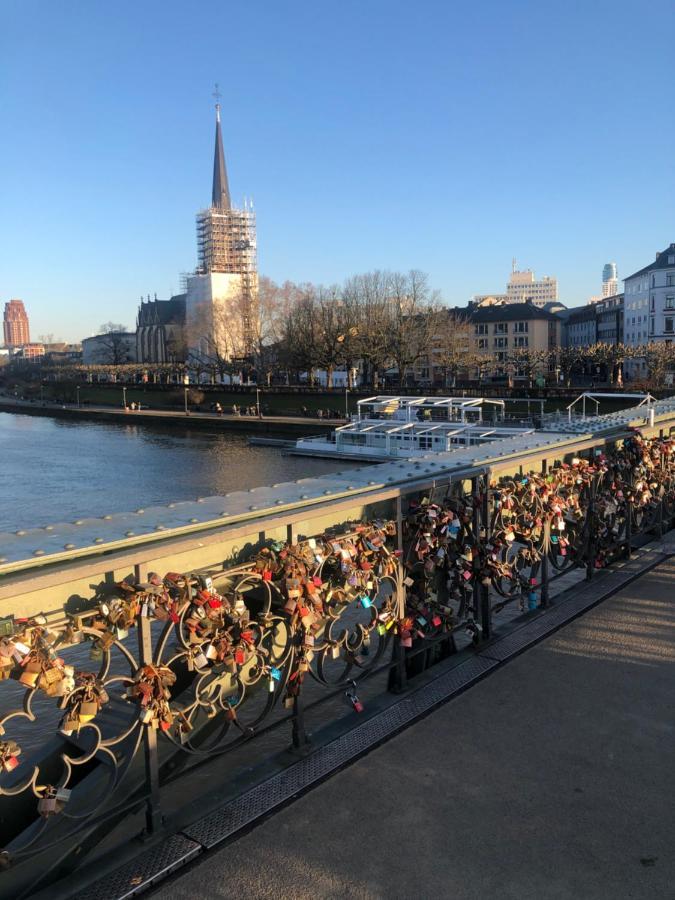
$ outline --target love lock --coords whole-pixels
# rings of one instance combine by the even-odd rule
[[[345,691],[345,695],[350,702],[355,712],[359,713],[363,712],[364,708],[356,693],[356,683],[352,679],[352,688]]]

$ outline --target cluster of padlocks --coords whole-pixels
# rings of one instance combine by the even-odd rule
[[[400,525],[391,520],[357,525],[346,534],[315,537],[292,543],[266,543],[246,562],[212,577],[202,574],[150,573],[143,583],[130,578],[101,590],[87,612],[55,622],[44,617],[0,620],[0,675],[27,688],[24,710],[0,717],[0,770],[10,774],[20,767],[21,747],[4,733],[11,719],[35,719],[31,700],[36,694],[56,698],[61,709],[60,732],[74,742],[89,728],[88,755],[104,745],[109,750],[149,728],[191,753],[210,752],[218,744],[202,742],[201,735],[208,720],[222,720],[221,737],[249,736],[278,702],[293,708],[309,674],[318,683],[343,686],[354,710],[362,711],[354,680],[374,666],[395,634],[400,648],[409,652],[417,641],[463,629],[477,642],[481,636],[481,618],[476,604],[489,593],[494,610],[514,599],[525,609],[537,606],[544,563],[558,572],[572,565],[606,566],[629,531],[652,526],[658,514],[673,514],[673,444],[668,440],[644,441],[637,432],[621,449],[571,461],[549,470],[493,481],[481,476],[469,491],[453,484],[443,496],[419,496],[411,501]],[[0,781],[0,794],[30,789],[38,799],[37,811],[47,819],[62,810],[70,797],[70,764],[58,785],[40,785],[34,771],[5,788]],[[138,658],[125,640],[145,620],[154,646],[151,658]],[[99,664],[97,672],[66,663],[65,650],[87,647],[91,661]],[[247,699],[254,694],[265,699],[243,723],[240,719]],[[111,658],[116,649],[130,671],[112,675]],[[115,705],[118,733],[105,732],[106,712]]]

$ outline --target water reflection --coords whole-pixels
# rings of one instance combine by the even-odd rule
[[[80,517],[128,511],[138,507],[223,493],[350,468],[357,464],[286,456],[274,447],[248,447],[245,435],[229,433],[210,433],[183,428],[129,423],[78,422],[0,412],[0,531],[39,526]]]

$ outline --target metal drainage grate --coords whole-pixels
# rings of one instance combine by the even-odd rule
[[[146,852],[90,885],[82,891],[73,895],[71,900],[125,900],[143,892],[197,856],[203,850],[198,844],[178,834],[170,837],[158,844],[147,848]]]
[[[437,705],[481,678],[497,664],[491,660],[475,657],[400,700],[388,709],[376,715],[353,730],[295,763],[283,772],[267,780],[225,806],[184,830],[184,834],[209,849],[226,839],[321,779],[374,747]]]

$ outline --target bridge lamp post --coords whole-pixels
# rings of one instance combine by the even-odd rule
[[[190,381],[189,380],[189,375],[185,374],[183,378],[184,390],[184,407],[185,415],[187,416],[189,415],[188,404],[188,390]]]

